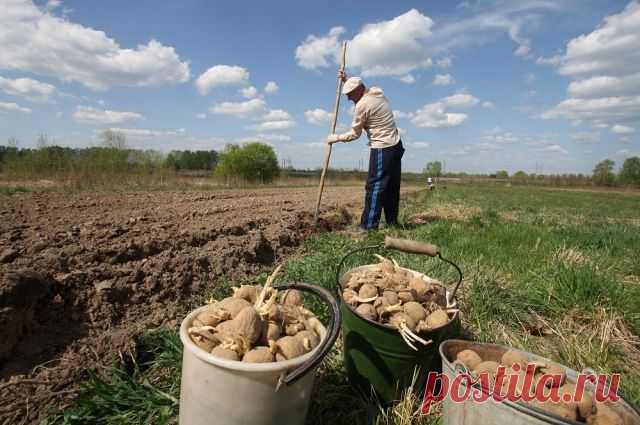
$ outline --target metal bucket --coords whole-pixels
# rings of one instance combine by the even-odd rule
[[[180,337],[184,347],[182,369],[179,420],[180,425],[257,425],[304,424],[313,386],[315,369],[332,347],[338,335],[341,315],[336,301],[329,291],[314,285],[302,283],[275,285],[275,289],[297,289],[313,293],[318,296],[329,306],[330,321],[321,336],[322,340],[314,350],[302,356],[285,361],[269,363],[249,363],[227,360],[214,356],[198,348],[188,335],[187,331],[196,315],[201,312],[204,307],[191,312],[181,324]]]
[[[445,425],[493,425],[497,424],[520,425],[568,425],[584,425],[584,423],[562,418],[543,411],[521,401],[515,402],[507,400],[497,401],[490,398],[485,402],[474,402],[471,397],[462,402],[453,402],[448,391],[443,401],[443,417]],[[529,357],[529,361],[551,361],[551,360],[537,355],[508,347],[494,344],[488,344],[454,339],[445,341],[440,345],[439,350],[442,360],[442,371],[451,383],[457,375],[464,372],[454,362],[459,351],[470,349],[480,353],[483,360],[491,360],[499,362],[504,352],[508,350],[513,350],[524,354]],[[637,408],[621,397],[616,406],[637,421],[631,423],[640,424],[640,417]],[[560,365],[564,370],[568,379],[575,382],[579,372]],[[463,379],[459,393],[463,393],[467,389]],[[475,384],[472,391],[482,391],[478,384]]]
[[[342,288],[353,272],[375,266],[366,265],[351,270],[341,275],[342,266],[347,258],[353,254],[365,250],[386,248],[399,250],[405,252],[437,256],[442,260],[453,265],[459,273],[459,279],[453,291],[446,291],[447,300],[452,304],[457,303],[455,295],[462,279],[462,274],[458,266],[441,257],[437,247],[406,240],[402,240],[386,237],[384,245],[369,246],[352,251],[344,256],[339,265],[336,278],[338,285],[337,289],[342,315],[343,353],[348,378],[351,384],[367,396],[373,392],[380,402],[386,405],[390,404],[402,397],[402,392],[413,383],[417,393],[422,393],[428,372],[440,370],[441,363],[437,347],[441,341],[454,336],[458,333],[460,325],[459,312],[455,313],[453,317],[447,324],[429,331],[418,333],[421,338],[434,341],[426,346],[419,345],[417,352],[409,347],[395,329],[367,319],[355,313],[354,309],[342,299]],[[415,276],[419,276],[428,281],[434,280],[421,273],[409,270]],[[414,372],[417,378],[413,382]]]

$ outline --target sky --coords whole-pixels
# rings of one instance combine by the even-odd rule
[[[492,173],[499,170],[545,173],[590,173],[597,162],[610,157],[619,167],[625,158],[640,154],[640,1],[593,0],[347,1],[343,2],[158,0],[92,2],[65,0],[0,0],[0,145],[14,139],[19,147],[35,147],[40,134],[46,134],[48,144],[74,147],[97,146],[105,129],[123,132],[130,147],[162,151],[223,149],[226,144],[258,141],[272,145],[280,160],[299,168],[320,168],[326,155],[324,141],[331,128],[342,42],[347,42],[347,75],[361,75],[366,85],[382,88],[392,107],[406,149],[402,169],[420,172],[428,161],[441,160],[447,172]],[[359,140],[333,148],[331,167],[367,169],[368,144],[364,133]],[[343,95],[338,118],[338,132],[348,131],[354,107]]]

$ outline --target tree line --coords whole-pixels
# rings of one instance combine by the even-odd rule
[[[100,146],[81,148],[62,147],[52,144],[52,140],[43,135],[38,138],[37,148],[18,148],[15,139],[10,139],[6,146],[0,145],[0,172],[14,177],[66,177],[99,174],[116,174],[179,173],[193,171],[228,179],[244,180],[248,182],[269,183],[279,175],[278,159],[271,146],[259,143],[249,143],[242,145],[227,145],[222,151],[210,150],[175,150],[165,154],[152,150],[139,150],[128,147],[125,134],[107,129],[100,136]]]
[[[608,186],[627,185],[631,185],[640,186],[640,157],[636,156],[625,159],[617,172],[615,170],[615,161],[608,159],[603,160],[596,164],[591,175],[579,173],[550,175],[537,174],[533,173],[528,174],[521,170],[516,172],[511,175],[505,170],[499,170],[494,173],[487,175],[468,174],[463,172],[457,173],[447,172],[443,172],[443,167],[441,161],[431,161],[426,164],[422,172],[425,177],[485,177],[499,179],[507,179],[518,182],[530,183],[538,181],[545,183],[564,185],[575,185],[575,184]]]

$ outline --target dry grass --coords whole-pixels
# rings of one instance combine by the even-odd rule
[[[565,245],[563,245],[557,249],[554,254],[555,258],[562,263],[567,267],[576,266],[580,266],[585,265],[590,263],[590,258],[585,254],[576,248],[574,247],[568,247]]]
[[[553,338],[544,341],[547,350],[556,353],[558,357],[567,363],[578,365],[582,369],[598,364],[606,366],[609,371],[624,369],[631,371],[640,370],[640,338],[629,330],[621,314],[601,307],[594,316],[587,315],[577,310],[570,311],[560,321],[555,323],[538,315],[537,319],[548,329],[552,332]],[[625,360],[624,364],[616,364],[612,355],[619,351]]]
[[[441,204],[432,207],[425,211],[417,213],[410,218],[409,222],[416,225],[423,224],[439,220],[456,221],[460,221],[464,222],[468,221],[473,217],[478,215],[482,212],[481,208],[462,204]]]

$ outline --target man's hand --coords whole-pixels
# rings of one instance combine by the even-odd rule
[[[345,72],[343,70],[339,70],[338,73],[338,78],[340,78],[342,82],[345,82],[347,80],[347,76]]]
[[[329,145],[331,145],[339,141],[338,135],[336,134],[332,134],[327,137],[326,142]]]

